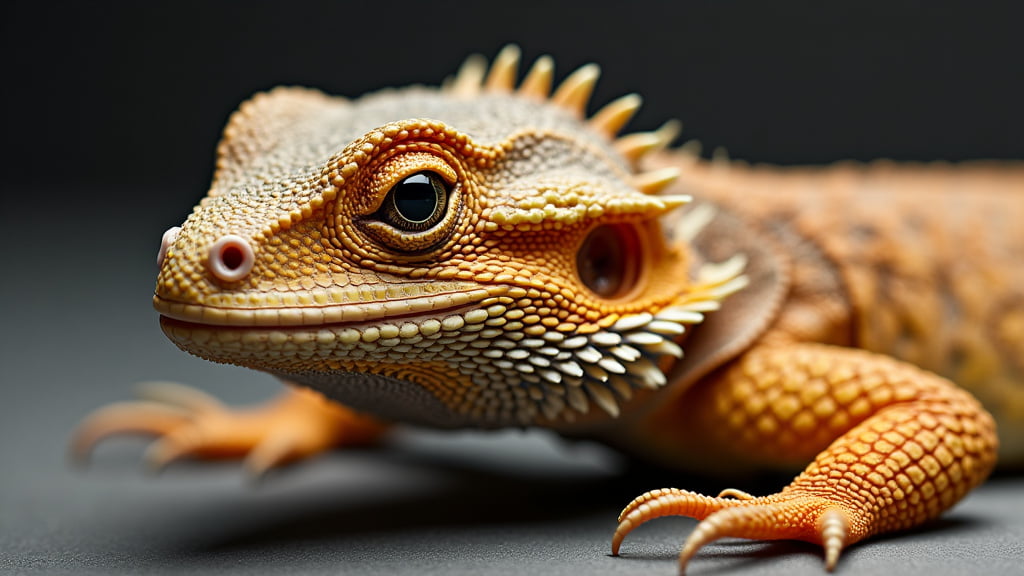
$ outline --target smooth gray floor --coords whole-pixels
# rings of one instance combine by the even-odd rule
[[[407,429],[382,449],[335,453],[270,477],[260,487],[248,484],[237,465],[182,463],[153,478],[143,473],[138,461],[144,442],[121,438],[100,446],[89,469],[73,469],[65,460],[66,441],[75,424],[93,408],[128,397],[134,381],[172,379],[195,384],[231,402],[250,402],[274,395],[279,386],[266,376],[204,362],[177,351],[161,334],[149,305],[156,248],[164,220],[173,223],[181,209],[180,192],[155,190],[145,208],[169,216],[133,218],[93,203],[103,190],[62,190],[61,209],[27,218],[33,199],[47,198],[51,190],[22,190],[7,202],[0,224],[7,253],[0,293],[3,310],[0,340],[3,392],[0,402],[0,574],[271,573],[304,574],[675,574],[675,554],[694,523],[683,519],[662,519],[641,528],[625,542],[622,558],[609,557],[609,543],[619,509],[640,491],[668,484],[691,488],[686,478],[669,475],[630,476],[619,459],[595,446],[568,444],[540,434],[419,434]],[[1024,574],[1024,477],[1012,476],[994,479],[934,525],[913,533],[876,540],[849,550],[841,562],[839,574]],[[822,574],[819,550],[806,544],[727,541],[707,547],[691,565],[691,574]]]

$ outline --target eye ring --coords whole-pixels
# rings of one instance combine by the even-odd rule
[[[439,173],[428,170],[423,170],[406,177],[390,188],[377,214],[379,220],[398,230],[406,232],[420,232],[428,230],[439,223],[445,216],[452,187]]]
[[[364,186],[368,193],[379,199],[372,211],[356,220],[357,228],[371,243],[373,249],[381,248],[388,258],[399,258],[406,262],[425,258],[434,250],[450,240],[463,211],[464,194],[460,176],[462,172],[454,158],[444,157],[432,152],[412,152],[395,156],[373,169],[371,177]]]

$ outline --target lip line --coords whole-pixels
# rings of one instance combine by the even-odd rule
[[[378,326],[384,323],[390,323],[401,324],[404,319],[416,318],[429,319],[436,316],[439,320],[448,316],[457,315],[461,311],[468,311],[473,309],[472,304],[440,309],[429,312],[413,312],[401,315],[389,315],[371,319],[347,322],[328,322],[320,324],[268,325],[260,325],[256,324],[248,325],[217,324],[205,323],[184,320],[163,314],[159,314],[160,322],[182,327],[197,329],[218,330],[276,331],[304,331],[339,328]]]
[[[372,302],[295,307],[256,308],[252,309],[214,307],[168,300],[154,294],[154,305],[162,320],[176,325],[212,329],[285,330],[296,329],[321,329],[325,327],[372,326],[393,321],[397,322],[409,318],[441,318],[473,309],[476,304],[488,298],[498,296],[502,291],[489,287],[467,292],[432,295],[428,297],[416,297],[404,299]],[[297,312],[296,321],[274,323],[260,320],[255,314],[230,322],[200,321],[204,312],[212,312],[226,319],[228,314],[248,311],[261,313],[269,317],[281,312]],[[331,311],[336,318],[327,318],[328,314],[322,315],[318,322],[314,315],[306,319],[301,314],[303,310]],[[431,304],[441,304],[440,300],[457,295],[461,301],[457,303],[444,302],[444,306],[432,307]],[[175,314],[173,308],[182,309],[186,306],[197,312],[196,316],[183,313]],[[344,319],[346,310],[354,317],[348,320]],[[366,307],[376,308],[367,313]]]

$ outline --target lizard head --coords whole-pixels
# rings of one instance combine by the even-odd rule
[[[592,64],[573,73],[550,95],[552,60],[542,57],[516,88],[517,49],[507,47],[490,67],[472,57],[454,79],[439,89],[417,87],[374,94],[350,101],[303,89],[278,89],[245,102],[226,127],[212,189],[182,226],[165,234],[154,301],[165,332],[180,348],[211,360],[256,368],[311,387],[354,407],[390,417],[442,426],[564,423],[582,417],[595,405],[613,417],[633,396],[665,385],[664,366],[681,353],[682,334],[725,295],[742,287],[741,264],[700,270],[685,243],[668,242],[660,219],[689,200],[687,196],[658,194],[674,179],[674,171],[638,172],[643,153],[667,145],[675,128],[614,138],[640,103],[635,94],[616,100],[588,119],[583,114],[598,73]]]

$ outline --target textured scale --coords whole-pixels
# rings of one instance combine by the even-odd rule
[[[771,232],[789,253],[804,252],[793,270],[810,297],[783,314],[776,326],[801,339],[859,347],[890,355],[946,377],[975,395],[996,417],[1002,431],[1001,457],[1008,462],[1024,461],[1024,265],[1024,229],[1017,224],[1024,220],[1024,167],[1018,164],[972,163],[961,165],[899,165],[881,162],[869,166],[839,165],[825,169],[777,168],[736,164],[727,167],[691,164],[683,171],[678,186],[688,192],[745,213],[752,225]],[[833,285],[825,286],[823,268],[836,278]],[[808,253],[806,238],[813,238],[814,253]],[[656,163],[679,164],[675,159],[659,158]]]
[[[913,527],[939,515],[976,486],[995,465],[996,425],[971,396],[938,377],[902,363],[864,351],[806,344],[768,347],[752,353],[689,399],[692,404],[685,427],[705,432],[700,442],[706,453],[702,462],[743,458],[745,465],[760,468],[812,461],[802,474],[778,494],[761,498],[710,498],[679,490],[659,490],[642,496],[625,508],[612,546],[615,553],[628,532],[640,524],[667,513],[717,519],[691,537],[688,547],[726,536],[773,539],[790,538],[822,543],[824,512],[836,508],[843,530],[839,548],[875,533]],[[676,426],[660,413],[651,424],[668,433]],[[785,530],[774,530],[775,525],[790,526]]]
[[[612,540],[613,553],[636,526],[663,515],[680,514],[703,519],[681,550],[680,569],[705,545],[719,538],[799,539],[821,544],[830,570],[845,547],[873,534],[920,525],[952,506],[992,471],[999,444],[992,416],[951,377],[995,407],[1008,459],[1022,459],[1024,324],[1020,193],[1024,176],[1019,168],[837,167],[819,171],[744,168],[718,152],[710,164],[693,155],[693,145],[667,151],[680,126],[672,121],[655,131],[617,136],[642,102],[638,95],[624,95],[588,117],[586,111],[600,69],[584,65],[556,86],[552,59],[538,58],[519,84],[519,49],[509,46],[490,65],[473,56],[439,89],[415,86],[347,100],[304,89],[280,88],[246,101],[225,128],[212,189],[184,224],[165,233],[154,300],[167,336],[190,354],[272,373],[298,388],[255,411],[233,411],[197,391],[177,385],[152,387],[141,402],[111,406],[86,419],[73,444],[78,456],[107,435],[139,430],[161,436],[146,456],[157,467],[184,456],[243,456],[254,473],[343,444],[370,444],[387,429],[380,419],[441,427],[538,426],[605,442],[643,459],[707,474],[807,468],[779,493],[761,497],[728,488],[715,498],[673,488],[650,491],[626,506]],[[431,186],[400,197],[411,176]],[[417,205],[410,220],[400,207]]]
[[[699,314],[678,322],[678,332],[646,330],[643,323],[615,329],[617,319],[633,316],[664,323],[657,311],[685,310],[717,300],[742,287],[741,271],[681,290],[667,278],[688,274],[691,263],[685,249],[672,249],[645,274],[643,291],[630,300],[601,298],[582,285],[573,268],[576,248],[598,223],[628,226],[635,242],[655,250],[664,242],[655,216],[690,201],[688,196],[655,195],[678,175],[673,169],[639,173],[617,154],[613,137],[640,103],[635,96],[613,102],[588,123],[579,122],[598,73],[594,65],[571,75],[545,100],[551,68],[541,60],[523,95],[513,93],[516,50],[503,51],[489,72],[471,58],[446,92],[421,88],[384,92],[351,102],[303,89],[279,89],[249,101],[228,123],[213,189],[167,250],[154,297],[168,336],[184,349],[210,359],[263,369],[378,415],[446,427],[574,422],[595,406],[612,415],[637,392],[664,385],[657,359],[681,353],[672,338],[703,318]],[[437,225],[422,232],[399,234],[373,216],[390,188],[409,175],[425,169],[437,173],[453,186],[446,215]],[[252,268],[241,279],[207,272],[223,234],[252,245]],[[375,388],[350,385],[347,373],[374,374]],[[247,326],[246,330],[223,330],[222,326]]]

